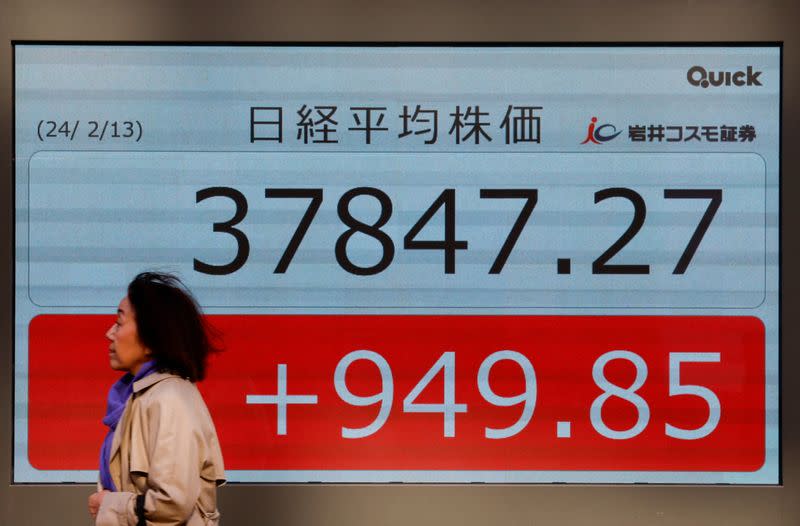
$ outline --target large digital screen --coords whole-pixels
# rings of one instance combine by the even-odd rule
[[[225,345],[200,387],[216,423],[229,479],[234,482],[635,483],[780,484],[780,286],[779,247],[781,55],[780,45],[496,46],[440,45],[248,46],[19,43],[14,46],[15,293],[13,482],[20,483],[95,482],[106,392],[118,375],[109,368],[105,335],[131,277],[150,268],[175,272],[192,288]]]

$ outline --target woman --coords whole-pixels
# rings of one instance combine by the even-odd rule
[[[89,497],[89,512],[98,526],[127,524],[132,525],[217,525],[219,518],[216,502],[216,487],[225,482],[222,456],[213,422],[202,398],[194,383],[205,378],[207,357],[216,350],[211,343],[197,303],[180,281],[172,275],[147,272],[138,275],[129,285],[127,295],[119,304],[116,321],[108,331],[110,364],[112,368],[126,373],[109,391],[107,414],[103,421],[110,429],[101,449],[99,490]]]

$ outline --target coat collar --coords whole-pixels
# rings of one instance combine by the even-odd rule
[[[163,380],[170,378],[182,378],[179,376],[174,374],[168,373],[154,373],[148,375],[133,383],[133,393],[135,394],[150,387],[155,384]]]
[[[119,488],[120,480],[120,468],[118,455],[121,443],[121,433],[116,432],[113,437],[110,455],[110,466],[112,477]],[[133,383],[133,393],[135,394],[140,392],[163,380],[170,378],[180,378],[180,376],[169,373],[152,373]],[[130,418],[129,410],[134,396],[131,396],[128,400],[122,417],[118,425],[124,428],[127,424],[125,419]]]

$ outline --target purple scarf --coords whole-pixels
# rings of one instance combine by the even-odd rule
[[[112,443],[114,434],[125,408],[127,401],[133,392],[133,383],[157,371],[156,362],[152,360],[143,364],[135,376],[127,373],[112,385],[108,395],[107,412],[102,422],[110,428],[102,444],[100,455],[100,480],[104,488],[113,491],[118,491],[111,477],[109,464]]]

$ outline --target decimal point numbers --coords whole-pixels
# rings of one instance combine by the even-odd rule
[[[456,388],[457,355],[454,351],[443,352],[407,393],[399,406],[395,407],[396,383],[390,363],[380,354],[371,350],[362,349],[350,352],[339,360],[333,373],[333,384],[336,395],[344,403],[358,407],[378,406],[374,417],[366,426],[350,427],[344,422],[341,426],[341,437],[347,439],[364,439],[379,433],[389,420],[393,412],[441,414],[441,437],[456,438],[458,418],[468,418],[469,405],[458,398]],[[594,361],[590,376],[600,394],[587,404],[589,423],[596,433],[607,439],[621,441],[632,439],[642,434],[651,422],[650,404],[639,392],[648,380],[648,364],[640,355],[628,350],[612,350],[601,355]],[[513,350],[501,350],[490,354],[481,362],[476,375],[476,386],[482,400],[493,407],[519,407],[517,419],[502,427],[483,426],[483,438],[491,440],[507,439],[523,433],[534,420],[538,391],[537,374],[531,361],[523,354]],[[671,352],[668,357],[668,399],[675,396],[693,396],[701,399],[708,408],[708,417],[702,425],[688,429],[665,423],[664,436],[680,440],[696,440],[709,436],[719,425],[722,410],[719,398],[710,388],[680,382],[682,365],[696,363],[720,363],[720,352]],[[277,435],[287,435],[288,405],[318,405],[318,395],[310,393],[288,393],[287,364],[278,364],[277,393],[247,395],[246,404],[274,404],[277,408]],[[614,429],[606,423],[602,414],[607,403],[613,397],[633,406],[636,416],[635,423],[624,429]],[[356,394],[348,382],[348,372],[357,361],[369,364],[374,373],[365,373],[362,367],[359,374],[377,374],[378,388],[366,394],[360,384]],[[504,371],[517,370],[518,379],[510,383],[522,386],[514,393],[499,394],[491,384],[492,370],[499,362],[509,362]],[[635,370],[634,379],[625,386],[617,385],[606,377],[606,366],[615,361],[627,361]],[[560,420],[555,423],[557,439],[571,438],[574,434],[573,421]],[[440,378],[435,384],[441,386],[441,392],[422,394],[433,389],[430,384]],[[440,401],[420,402],[421,397]]]
[[[384,229],[392,218],[394,210],[391,196],[377,188],[364,186],[350,189],[343,193],[337,201],[336,212],[344,229],[336,239],[334,247],[335,260],[344,271],[357,276],[373,276],[390,268],[396,253],[395,241]],[[403,237],[403,250],[442,251],[444,274],[455,274],[458,251],[468,250],[470,241],[458,238],[456,216],[456,189],[446,188],[438,195]],[[240,191],[230,187],[217,186],[200,189],[196,194],[196,204],[215,197],[226,198],[234,204],[234,212],[227,220],[211,224],[214,232],[233,237],[236,243],[236,252],[227,263],[210,263],[194,258],[193,267],[196,272],[213,275],[229,275],[242,268],[250,256],[250,242],[240,226],[248,214],[248,201]],[[645,202],[641,195],[630,188],[613,187],[594,192],[594,204],[601,208],[608,200],[626,200],[633,206],[633,214],[630,223],[621,236],[591,263],[591,274],[651,274],[650,264],[620,264],[611,262],[645,226],[647,211]],[[487,271],[491,275],[501,274],[532,215],[540,197],[537,189],[484,189],[478,191],[481,200],[516,200],[522,202],[521,209]],[[264,195],[266,199],[291,199],[308,200],[308,205],[291,238],[273,270],[274,275],[286,273],[323,202],[323,188],[266,188]],[[663,198],[669,200],[681,199],[708,200],[708,205],[671,273],[678,275],[685,274],[722,201],[722,189],[664,189]],[[370,265],[354,261],[348,248],[355,237],[365,238],[378,249],[376,261]],[[378,205],[379,213],[377,219],[366,221],[353,211],[352,202],[357,199],[370,199]],[[574,271],[571,258],[563,257],[557,260],[557,274],[568,275]],[[431,222],[436,217],[442,217],[443,231],[436,237]]]

